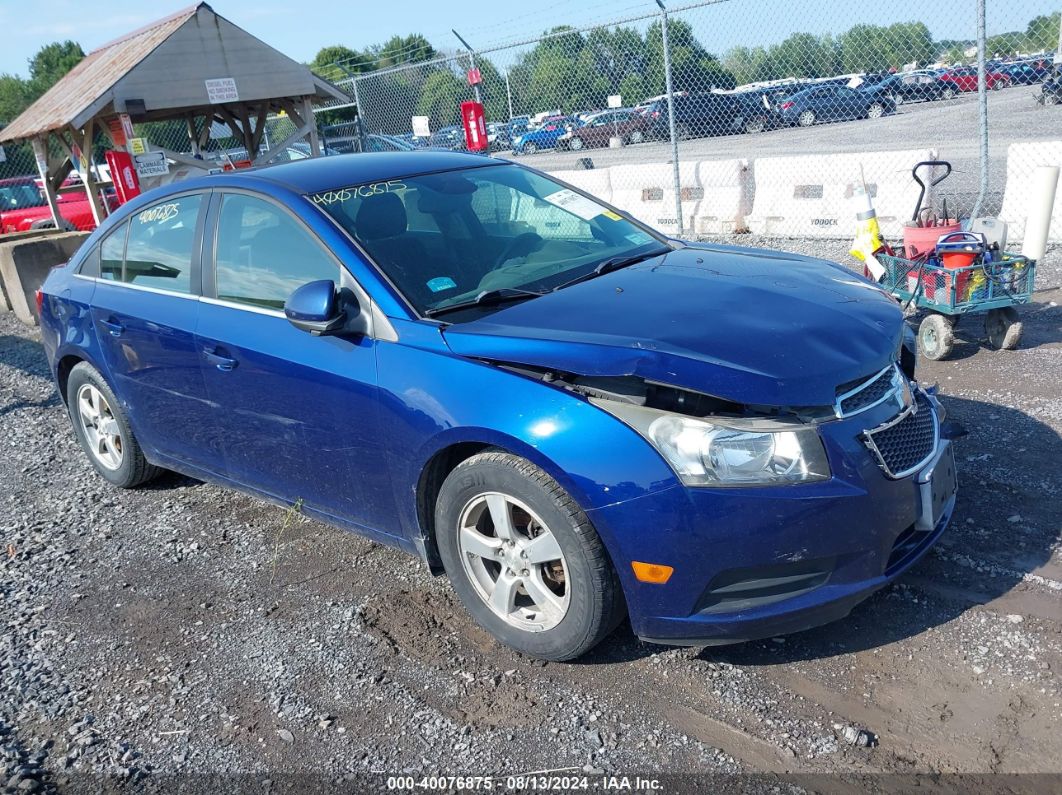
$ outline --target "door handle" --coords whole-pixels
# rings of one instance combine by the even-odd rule
[[[112,318],[107,318],[109,319],[101,320],[101,324],[106,328],[111,336],[118,337],[124,332],[125,328],[121,323]]]
[[[222,349],[216,348],[206,348],[203,352],[208,362],[217,367],[218,370],[226,372],[233,370],[237,366],[237,361],[230,357],[223,355]]]

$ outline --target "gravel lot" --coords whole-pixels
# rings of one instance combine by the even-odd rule
[[[936,149],[939,158],[952,162],[955,171],[937,190],[938,197],[947,197],[949,208],[967,214],[976,197],[979,185],[978,124],[979,115],[976,94],[969,93],[948,101],[903,104],[895,115],[877,119],[779,129],[753,135],[734,135],[695,139],[678,143],[681,160],[772,157],[923,148]],[[1058,139],[1062,116],[1062,106],[1043,106],[1034,101],[1040,90],[1038,86],[1014,86],[989,93],[989,190],[983,210],[986,215],[999,212],[1005,186],[1007,147],[1014,142]],[[654,142],[628,146],[618,150],[546,151],[514,159],[547,171],[576,168],[580,157],[590,157],[598,169],[626,163],[671,162],[670,142]],[[508,152],[501,157],[513,158]]]
[[[508,651],[472,624],[443,579],[433,579],[410,557],[236,493],[171,474],[139,491],[115,491],[95,475],[79,450],[47,372],[37,333],[0,312],[0,481],[5,509],[0,516],[0,749],[4,766],[0,786],[23,792],[117,785],[143,790],[203,789],[263,791],[351,782],[352,792],[381,785],[373,773],[505,774],[568,768],[577,773],[765,773],[754,785],[764,791],[796,791],[783,774],[842,774],[852,787],[879,787],[882,773],[1056,773],[1055,778],[1010,780],[1011,791],[1058,791],[1062,782],[1062,556],[1059,551],[1062,490],[1062,251],[1041,265],[1036,302],[1024,310],[1025,345],[1013,353],[987,350],[975,319],[964,320],[954,360],[920,364],[923,382],[939,382],[947,410],[970,430],[958,447],[960,494],[955,522],[934,551],[900,582],[876,595],[843,621],[798,635],[727,648],[677,649],[642,644],[625,627],[577,664],[541,664]],[[751,241],[810,251],[845,261],[845,244]],[[851,745],[844,734],[852,728],[870,732],[872,746]]]

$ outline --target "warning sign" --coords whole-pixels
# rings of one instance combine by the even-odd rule
[[[147,152],[147,140],[144,138],[131,138],[128,142],[128,146],[130,154],[135,155],[143,154]]]
[[[135,155],[133,159],[138,176],[141,178],[165,175],[169,173],[169,164],[164,152],[149,152]]]
[[[204,80],[209,104],[220,104],[239,101],[239,98],[236,84],[234,78],[228,77]]]

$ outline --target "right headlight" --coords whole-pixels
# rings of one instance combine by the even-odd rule
[[[781,485],[826,480],[830,475],[828,462],[820,437],[815,429],[798,423],[767,419],[755,420],[715,418],[711,421],[615,401],[591,399],[594,404],[612,414],[638,432],[660,452],[687,486],[732,486]]]

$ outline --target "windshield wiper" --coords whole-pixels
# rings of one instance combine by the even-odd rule
[[[514,301],[525,300],[541,296],[545,293],[517,288],[504,287],[480,292],[475,298],[447,305],[426,310],[423,314],[428,317],[435,317],[439,315],[476,306],[494,305]]]
[[[586,281],[611,272],[621,269],[653,257],[668,253],[673,249],[669,247],[664,247],[640,254],[616,257],[604,260],[596,265],[593,270],[558,285],[551,290],[555,291],[560,290],[569,286]]]

